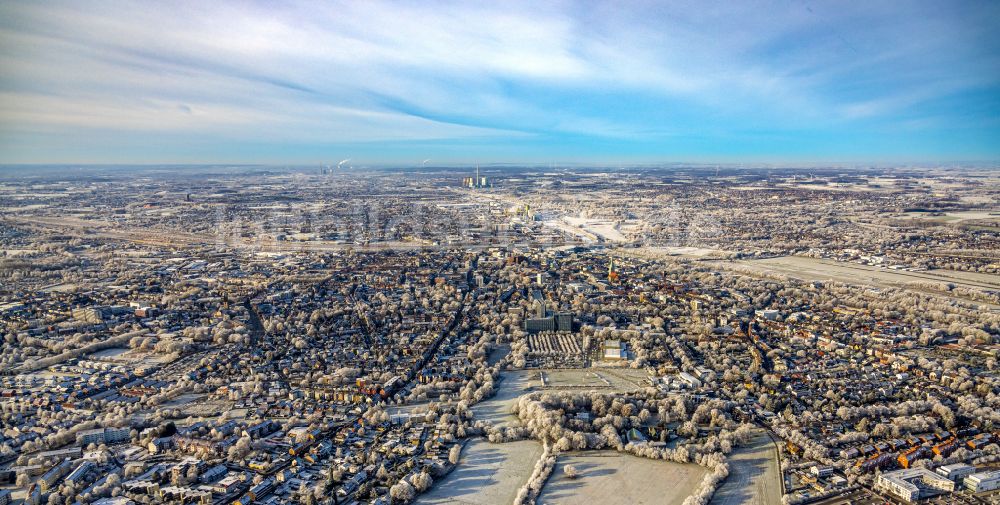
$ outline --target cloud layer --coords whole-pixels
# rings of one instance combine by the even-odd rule
[[[9,2],[0,3],[0,162],[315,162],[349,156],[369,163],[439,161],[784,160],[996,159],[1000,151],[1000,40],[1000,6],[989,2],[677,2],[621,3],[407,2]]]

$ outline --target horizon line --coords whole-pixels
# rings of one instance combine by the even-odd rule
[[[614,169],[637,168],[717,167],[731,169],[820,167],[843,168],[892,168],[897,167],[918,168],[935,168],[945,166],[967,166],[981,168],[1000,168],[1000,159],[970,159],[966,160],[954,160],[842,161],[760,161],[756,160],[738,161],[651,161],[647,162],[561,161],[544,162],[538,161],[495,162],[467,161],[443,162],[425,165],[418,161],[410,162],[375,161],[338,168],[336,162],[146,162],[56,162],[0,163],[0,168],[9,169],[41,167],[69,167],[90,168],[139,167],[144,168],[167,167],[229,167],[306,168],[327,168],[340,172],[362,168],[402,168],[411,169],[454,168],[482,166],[496,168],[595,168]]]

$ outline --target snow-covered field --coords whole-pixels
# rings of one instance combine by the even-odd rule
[[[538,504],[599,504],[616,505],[647,504],[679,505],[697,488],[707,470],[695,464],[685,464],[642,458],[606,450],[568,453],[560,455],[553,473],[542,490]],[[569,479],[562,470],[566,464],[571,464],[581,473],[577,479]]]
[[[529,392],[532,387],[538,387],[537,372],[533,371],[507,371],[501,373],[502,379],[497,386],[497,391],[494,397],[475,405],[471,409],[477,420],[483,420],[492,422],[498,426],[503,426],[509,423],[519,423],[517,417],[511,414],[511,408],[520,396]]]
[[[919,284],[952,283],[960,287],[975,289],[996,289],[1000,284],[1000,276],[970,272],[955,272],[947,270],[914,271],[894,270],[856,263],[797,256],[784,256],[773,258],[724,262],[713,262],[720,267],[735,266],[763,272],[772,272],[807,281],[833,281],[877,287],[897,287],[919,291],[929,291]],[[966,300],[950,293],[933,291],[935,295]],[[995,310],[1000,309],[999,305],[983,303]]]
[[[780,474],[776,449],[770,438],[761,431],[748,446],[738,448],[729,456],[730,474],[713,497],[712,505],[778,505],[781,499]]]
[[[618,230],[617,224],[611,221],[566,216],[561,219],[571,226],[581,229],[587,232],[601,237],[605,240],[611,242],[625,242],[629,240]]]
[[[435,483],[428,492],[419,496],[415,503],[424,505],[437,504],[506,505],[512,504],[518,491],[528,480],[535,464],[542,452],[541,444],[533,440],[529,440],[499,444],[492,444],[482,439],[474,439],[469,441],[462,453],[462,457],[457,467],[441,481]]]
[[[633,391],[645,387],[645,380],[648,376],[647,371],[616,367],[593,367],[585,369],[573,369],[541,370],[546,376],[546,386],[564,389],[568,388],[584,390],[589,388],[606,389],[610,391],[623,392]]]

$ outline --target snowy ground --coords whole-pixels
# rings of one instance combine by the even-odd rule
[[[588,233],[599,236],[609,242],[625,242],[629,240],[620,232],[616,223],[611,221],[565,216],[561,219],[569,225],[582,230]]]
[[[773,258],[709,263],[724,267],[732,265],[762,272],[772,272],[807,281],[833,281],[878,287],[898,287],[981,304],[993,310],[1000,310],[1000,305],[970,300],[947,292],[929,290],[913,283],[933,284],[949,282],[961,287],[976,289],[994,290],[1000,287],[1000,276],[995,275],[970,272],[957,272],[946,270],[916,271],[894,270],[856,263],[797,256],[784,256]]]
[[[519,423],[518,419],[509,412],[520,396],[529,392],[534,388],[538,387],[539,383],[537,379],[538,371],[506,371],[501,373],[502,379],[497,386],[497,392],[492,398],[475,405],[471,409],[477,420],[481,419],[492,422],[498,426],[503,426],[509,423]]]
[[[685,464],[642,458],[606,450],[569,453],[559,456],[555,470],[543,489],[538,504],[600,504],[615,505],[648,504],[679,505],[697,488],[707,470],[695,464]],[[567,464],[572,464],[581,473],[578,479],[568,479],[562,469]]]
[[[643,388],[648,374],[645,370],[639,370],[617,367],[592,367],[584,369],[565,369],[541,370],[546,376],[546,386],[550,388],[587,390],[592,389],[603,392],[628,392]]]
[[[415,503],[423,505],[452,504],[487,505],[508,505],[512,503],[518,491],[528,480],[535,464],[542,452],[541,444],[536,441],[530,440],[498,444],[492,444],[482,439],[473,439],[465,446],[458,467],[441,481],[434,483],[432,489],[418,497]]]
[[[781,499],[780,474],[776,449],[770,438],[761,431],[748,446],[738,448],[729,456],[730,474],[713,497],[712,505],[778,505]]]

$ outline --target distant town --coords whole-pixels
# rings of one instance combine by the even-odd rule
[[[1000,170],[957,166],[930,168],[691,166],[612,168],[480,166],[365,169],[326,163],[319,166],[87,167],[0,168],[0,503],[42,504],[537,504],[1000,504]]]

